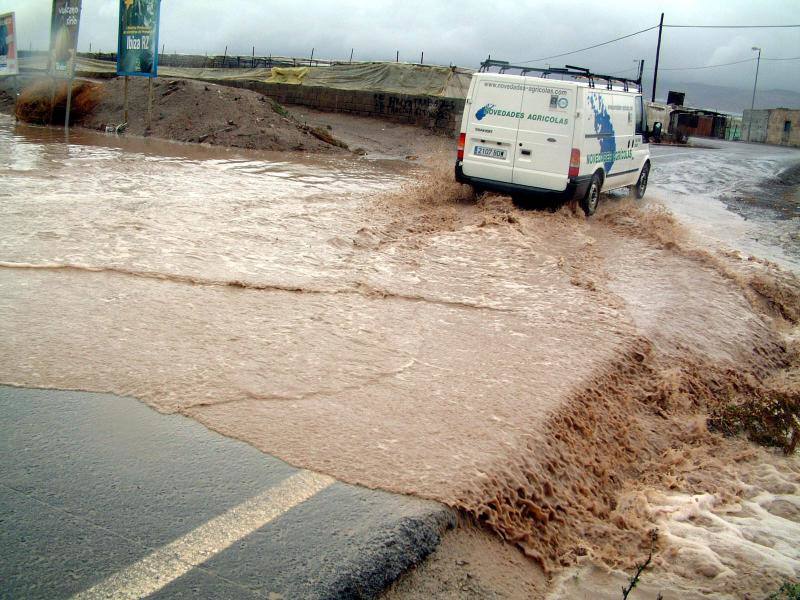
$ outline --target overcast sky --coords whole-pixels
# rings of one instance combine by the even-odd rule
[[[308,56],[314,47],[316,57],[344,59],[355,47],[355,59],[393,59],[398,49],[401,60],[418,61],[423,50],[426,62],[474,67],[487,56],[515,62],[528,61],[581,48],[655,25],[663,10],[666,24],[705,25],[800,24],[800,0],[672,0],[668,2],[597,2],[564,0],[556,2],[417,1],[392,2],[377,0],[370,2],[315,0],[272,2],[261,0],[162,0],[161,39],[168,52],[222,54],[227,43],[229,54],[250,54],[253,44],[257,54]],[[800,28],[720,30],[696,29],[665,29],[662,45],[660,80],[698,82],[746,88],[752,86],[756,63],[700,70],[670,70],[727,63],[754,57],[751,46],[762,46],[764,58],[800,57]],[[608,46],[538,64],[574,64],[605,72],[635,71],[635,59],[645,58],[647,71],[652,72],[658,31],[651,31]],[[84,0],[79,42],[79,50],[116,50],[118,0]],[[0,12],[16,11],[20,48],[45,49],[49,32],[50,0],[0,0]],[[762,61],[758,88],[800,90],[800,61]]]

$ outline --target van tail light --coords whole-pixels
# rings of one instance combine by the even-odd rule
[[[457,160],[463,161],[464,157],[465,144],[466,140],[466,133],[460,133],[457,149]]]
[[[568,177],[572,178],[577,177],[579,173],[581,156],[580,155],[580,150],[577,148],[572,148],[571,154],[568,173]]]

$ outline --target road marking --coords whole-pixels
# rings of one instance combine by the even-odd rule
[[[300,471],[280,484],[234,507],[167,545],[160,548],[139,561],[73,597],[80,600],[104,598],[125,599],[141,598],[154,593],[243,538],[330,486],[334,482],[332,478],[307,471]]]

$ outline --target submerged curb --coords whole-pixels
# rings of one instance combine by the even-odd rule
[[[402,518],[391,526],[377,531],[368,548],[345,569],[339,576],[332,579],[330,585],[324,589],[320,589],[318,597],[322,599],[359,598],[376,598],[407,571],[423,562],[439,545],[444,532],[455,527],[457,520],[454,511],[443,506],[439,507],[432,506],[430,513],[418,516]]]
[[[426,558],[439,545],[443,532],[456,524],[455,512],[436,502],[342,483],[329,477],[293,467],[242,442],[221,436],[187,417],[160,414],[134,399],[105,394],[0,386],[0,520],[9,525],[0,535],[3,546],[0,576],[8,595],[30,598],[113,597],[183,598],[197,596],[235,598],[271,597],[327,599],[377,597],[401,574]]]

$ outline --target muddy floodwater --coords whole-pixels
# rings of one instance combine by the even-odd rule
[[[163,412],[178,412],[290,462],[350,482],[429,497],[466,509],[546,565],[559,564],[567,542],[591,532],[591,517],[606,518],[614,505],[619,472],[639,454],[655,457],[662,449],[644,442],[649,425],[631,416],[636,393],[653,393],[681,367],[690,379],[731,369],[764,373],[782,361],[780,338],[746,286],[718,263],[663,243],[677,225],[668,220],[642,219],[643,206],[611,199],[592,221],[562,212],[517,211],[506,197],[476,199],[451,181],[449,156],[432,172],[400,162],[243,153],[73,133],[68,143],[60,133],[17,125],[0,116],[0,383],[101,391],[133,396]],[[567,521],[587,524],[564,534]]]

